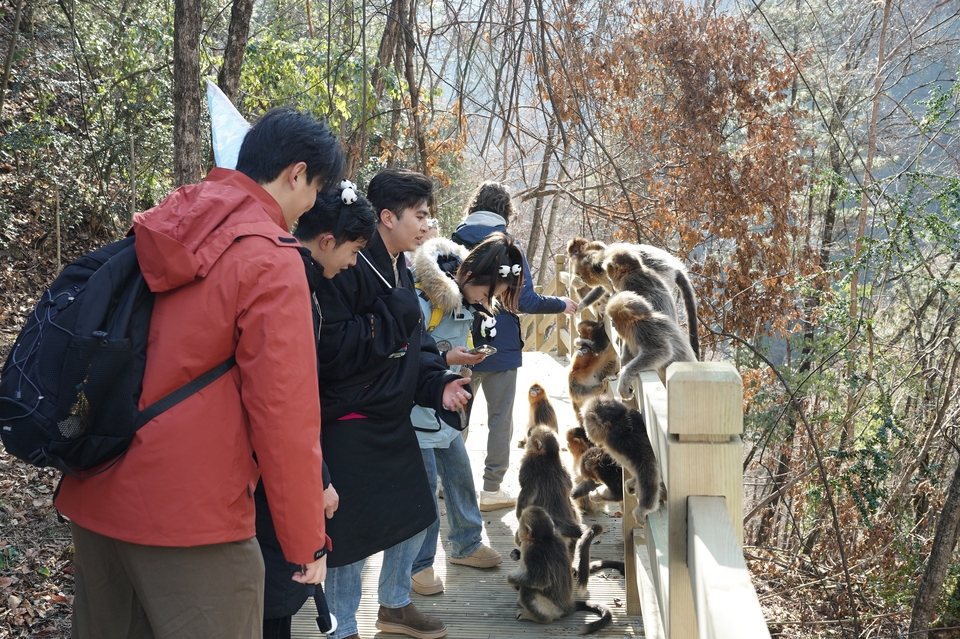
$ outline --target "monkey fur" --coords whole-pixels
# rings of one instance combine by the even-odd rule
[[[583,407],[584,427],[589,438],[600,446],[624,468],[630,471],[633,476],[626,484],[626,489],[636,493],[638,505],[632,512],[637,521],[642,521],[645,516],[658,509],[661,493],[661,478],[659,466],[647,433],[644,418],[638,410],[630,408],[609,396],[601,396],[590,400]]]
[[[523,512],[519,520],[518,536],[520,548],[519,567],[507,575],[507,582],[519,592],[517,602],[520,607],[516,614],[517,620],[526,619],[545,625],[562,618],[576,611],[590,611],[601,618],[581,627],[581,634],[589,634],[604,628],[612,622],[612,612],[607,608],[597,604],[573,600],[574,586],[567,541],[559,534],[549,513],[539,506],[529,505]]]
[[[618,502],[623,500],[623,470],[616,460],[599,446],[593,446],[584,452],[580,460],[580,480],[571,495],[576,500],[587,495],[592,502],[612,501]]]
[[[549,513],[559,535],[568,540],[569,548],[568,568],[572,560],[574,548],[582,533],[581,520],[580,515],[571,498],[572,480],[560,457],[560,446],[556,435],[549,427],[537,425],[528,432],[525,452],[519,468],[520,491],[517,498],[516,513],[519,520],[525,509],[533,505],[541,507]],[[519,530],[514,542],[520,546]]]
[[[645,297],[629,291],[618,292],[611,298],[607,311],[615,328],[630,350],[631,358],[620,370],[620,388],[625,389],[628,394],[632,393],[636,377],[641,371],[654,370],[662,373],[670,363],[681,361],[696,361],[696,357],[686,337],[677,323],[665,314],[655,311]]]
[[[550,427],[555,433],[559,433],[559,426],[556,412],[550,401],[545,389],[540,383],[535,383],[530,386],[528,393],[529,409],[529,415],[527,427],[527,433],[535,426],[541,425]],[[524,448],[527,440],[524,438],[518,442],[518,447]]]
[[[583,427],[574,427],[567,430],[566,434],[567,448],[573,458],[573,468],[578,469],[580,466],[580,461],[583,454],[594,445],[587,437]]]
[[[596,241],[589,242],[582,238],[573,238],[568,244],[568,254],[571,258],[572,271],[588,284],[595,287],[580,302],[580,308],[587,308],[604,294],[601,287],[612,293],[627,290],[631,290],[648,298],[654,309],[677,319],[676,305],[673,300],[672,283],[679,289],[684,302],[690,345],[697,360],[700,355],[696,297],[685,266],[677,257],[652,245],[619,243],[609,245]],[[660,280],[651,280],[653,275],[659,276]]]
[[[572,406],[579,424],[580,420],[580,410],[584,401],[590,397],[608,390],[608,379],[616,375],[620,367],[618,355],[609,338],[603,321],[584,320],[578,323],[578,331],[580,336],[575,343],[579,349],[573,356],[568,374],[568,388]]]
[[[585,483],[580,473],[582,455],[595,445],[587,437],[582,425],[566,430],[567,449],[573,458],[574,478],[574,484],[578,487]],[[581,513],[585,515],[594,513],[596,509],[588,494],[586,493],[574,499]],[[590,487],[588,491],[598,486],[588,480]],[[578,421],[582,418],[578,413]]]

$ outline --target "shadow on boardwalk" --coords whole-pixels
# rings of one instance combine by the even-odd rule
[[[517,522],[513,508],[483,513],[485,541],[504,557],[503,563],[491,569],[483,570],[449,564],[447,560],[446,522],[444,501],[440,499],[442,538],[435,564],[436,573],[444,580],[445,591],[439,595],[424,597],[411,593],[411,599],[420,610],[445,621],[450,639],[474,639],[524,637],[575,637],[584,622],[596,618],[582,612],[546,626],[515,619],[517,593],[506,582],[506,576],[517,564],[509,558]],[[514,415],[514,433],[510,467],[503,486],[515,496],[519,490],[517,473],[522,452],[515,444],[523,437],[527,418],[526,390],[535,380],[544,384],[558,415],[561,435],[576,422],[567,395],[565,363],[548,354],[524,353],[524,366],[520,369]],[[604,571],[591,577],[587,599],[608,606],[613,611],[613,623],[594,637],[644,637],[641,618],[626,616],[624,578],[615,571]],[[382,633],[374,627],[378,605],[377,586],[381,557],[380,553],[368,560],[363,573],[363,596],[357,616],[361,639],[399,637],[403,635]],[[623,559],[623,545],[617,504],[609,504],[604,512],[584,518],[585,523],[601,523],[609,529],[590,550],[593,559]],[[485,401],[481,396],[475,404],[467,445],[476,485],[481,486],[487,435]],[[302,639],[323,637],[315,628],[313,603],[309,601],[293,620],[293,637]],[[565,451],[563,457],[569,468],[572,459]]]

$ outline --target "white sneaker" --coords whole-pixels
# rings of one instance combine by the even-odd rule
[[[444,497],[443,487],[442,483],[438,478],[437,487],[437,495],[438,499],[443,499]]]
[[[486,491],[480,491],[479,509],[485,512],[515,506],[517,500],[504,490],[501,489],[494,492]]]

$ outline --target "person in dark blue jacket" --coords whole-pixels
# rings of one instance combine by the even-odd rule
[[[516,499],[500,487],[509,464],[510,448],[513,432],[513,409],[516,392],[517,370],[521,365],[523,343],[518,315],[501,310],[496,316],[476,323],[473,337],[475,346],[487,343],[498,350],[482,362],[473,366],[472,386],[475,393],[482,386],[488,410],[488,441],[479,506],[481,511],[489,511],[514,506]],[[479,186],[467,206],[465,218],[453,234],[452,240],[469,248],[473,248],[494,232],[504,232],[515,212],[509,191],[499,182],[487,181]],[[518,307],[521,313],[575,313],[578,305],[569,298],[538,295],[535,291],[526,258],[521,255],[521,264],[514,267],[522,270],[523,282]]]

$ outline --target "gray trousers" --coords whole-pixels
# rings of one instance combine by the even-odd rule
[[[518,371],[513,369],[504,371],[474,371],[471,377],[471,385],[475,392],[482,388],[486,403],[488,416],[488,437],[482,490],[492,492],[498,491],[508,468],[513,432],[513,413]]]
[[[255,538],[236,542],[186,548],[146,546],[121,541],[98,534],[71,523],[75,550],[74,561],[75,591],[72,639],[214,639],[261,639],[263,610],[264,566],[260,548]]]

